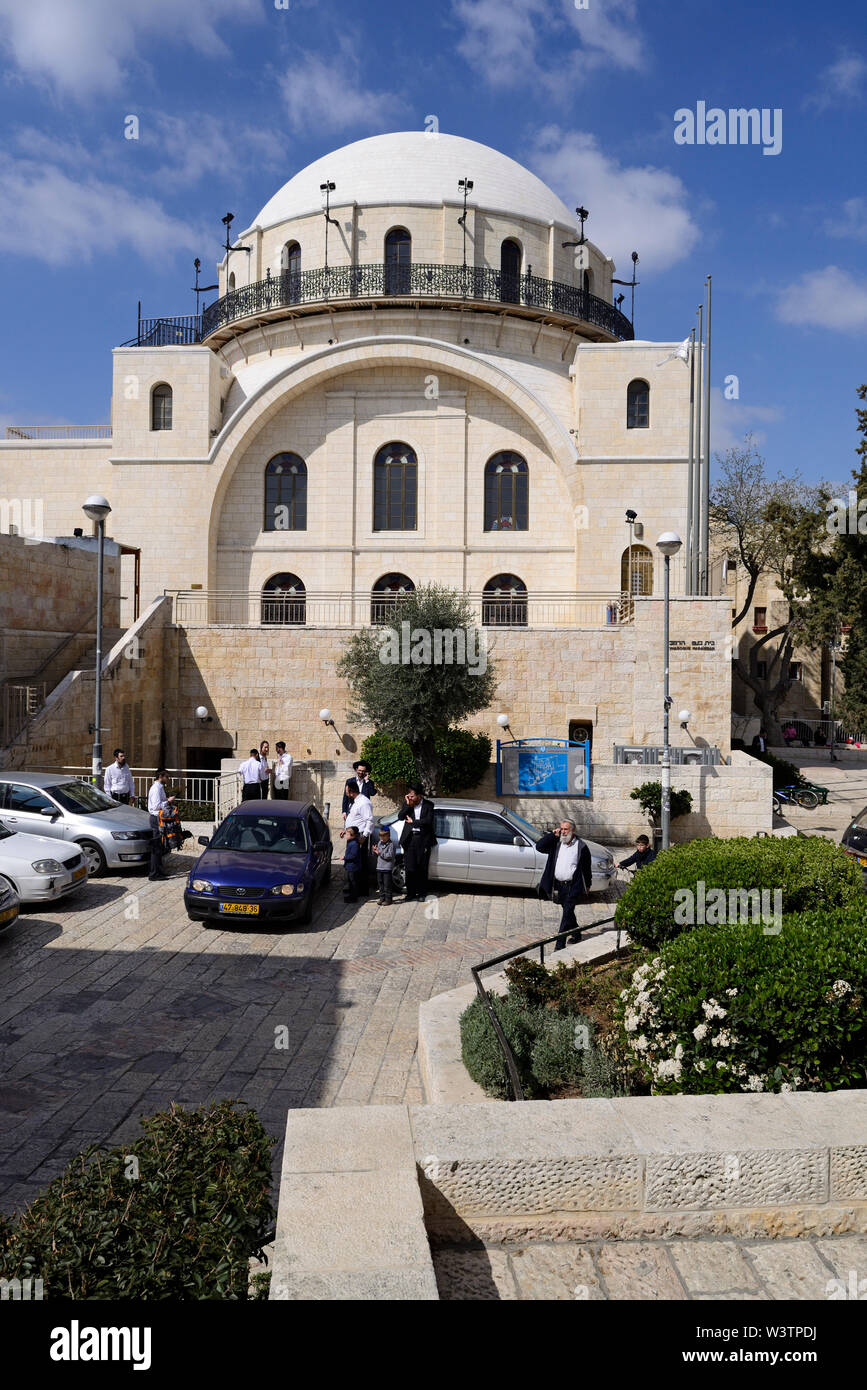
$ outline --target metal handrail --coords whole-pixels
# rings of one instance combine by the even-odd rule
[[[5,434],[6,440],[22,439],[27,440],[50,439],[112,439],[112,425],[101,425],[58,425],[6,426]]]
[[[633,340],[633,325],[614,305],[578,287],[528,274],[510,277],[491,267],[453,264],[421,263],[396,267],[383,262],[316,268],[298,272],[287,271],[230,291],[202,310],[201,339],[240,319],[286,308],[291,310],[313,304],[376,299],[405,300],[431,299],[500,304],[504,310],[535,310],[587,323],[619,340]]]
[[[497,1036],[508,1072],[515,1100],[522,1101],[526,1099],[520,1081],[514,1056],[497,1017],[490,998],[481,981],[480,971],[539,948],[540,954],[540,964],[545,965],[544,950],[545,945],[562,937],[564,933],[560,930],[551,935],[531,943],[513,949],[498,956],[486,960],[471,968],[471,973],[478,992]],[[615,922],[613,915],[571,930],[568,934],[581,936],[584,931]],[[619,931],[614,953],[619,954],[620,946]]]

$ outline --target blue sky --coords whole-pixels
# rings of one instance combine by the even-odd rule
[[[4,324],[0,380],[0,425],[108,421],[111,347],[134,334],[137,299],[146,314],[184,314],[194,308],[192,257],[200,255],[207,284],[219,255],[222,213],[231,208],[243,229],[282,182],[331,148],[388,130],[421,129],[433,114],[442,130],[491,144],[534,169],[571,205],[589,207],[588,234],[618,260],[618,275],[628,279],[631,249],[641,254],[636,323],[638,337],[681,340],[691,329],[708,271],[714,282],[714,445],[721,450],[754,431],[771,469],[843,481],[854,463],[856,387],[867,378],[867,187],[863,172],[867,99],[867,33],[862,0],[834,4],[648,0],[546,0],[443,0],[436,6],[376,0],[362,7],[338,0],[224,0],[0,0],[0,130]],[[711,106],[782,110],[782,151],[765,156],[760,145],[676,145],[674,112]],[[723,400],[723,380],[737,375],[739,399]],[[125,117],[139,117],[139,140],[124,139]]]

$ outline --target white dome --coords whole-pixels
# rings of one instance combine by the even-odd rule
[[[475,182],[468,204],[492,211],[573,227],[576,219],[563,202],[538,177],[511,158],[479,142],[452,135],[411,131],[380,135],[352,143],[313,162],[287,182],[264,206],[252,224],[264,228],[319,211],[323,205],[320,185],[328,180],[336,184],[331,206],[343,206],[356,201],[360,206],[395,205],[439,205],[461,201],[458,179],[466,176]]]

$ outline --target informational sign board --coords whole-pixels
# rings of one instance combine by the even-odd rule
[[[589,744],[560,739],[538,738],[497,742],[497,794],[506,796],[543,797],[590,797],[590,767]]]

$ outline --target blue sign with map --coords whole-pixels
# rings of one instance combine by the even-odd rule
[[[525,739],[497,743],[497,791],[499,795],[542,797],[588,797],[590,789],[589,762],[589,745],[585,743],[573,743],[568,740],[540,739]]]

